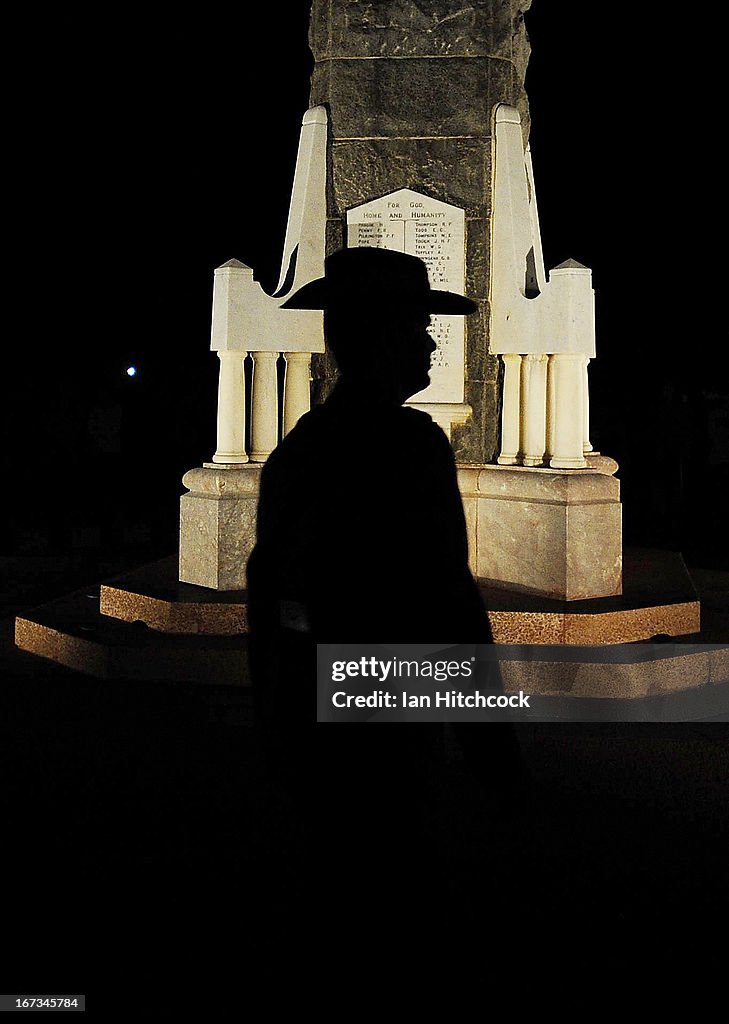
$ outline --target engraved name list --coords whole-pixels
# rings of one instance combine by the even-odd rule
[[[462,209],[431,198],[409,189],[402,189],[350,210],[347,215],[347,245],[352,246],[374,246],[406,252],[422,259],[427,268],[431,287],[463,293],[465,284],[465,215]],[[410,400],[414,403],[460,403],[464,397],[465,330],[463,316],[433,315],[430,331],[438,347],[433,356],[430,386]]]

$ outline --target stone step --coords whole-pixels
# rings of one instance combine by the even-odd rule
[[[175,554],[125,573],[101,585],[100,596],[100,607],[103,614],[128,622],[142,622],[159,631],[171,634],[204,634],[222,636],[240,636],[248,631],[247,594],[246,590],[220,591],[181,582],[178,578],[178,558]]]
[[[723,682],[729,675],[729,649],[697,650],[692,645],[708,643],[699,630],[699,603],[680,555],[669,552],[626,552],[626,585],[620,597],[570,603],[489,587],[482,588],[493,626],[498,643],[515,645],[502,667],[503,684],[510,693],[523,689],[554,698],[637,698]],[[161,680],[250,687],[245,629],[247,596],[244,591],[220,592],[178,583],[176,556],[170,556],[93,588],[85,588],[16,617],[15,638],[18,648],[99,679]],[[601,658],[587,658],[577,665],[569,647],[621,643],[633,641],[635,657],[622,657],[619,665],[600,664]],[[666,638],[673,630],[682,635],[662,648],[659,657],[643,657],[640,644],[660,633]]]
[[[618,596],[576,601],[567,601],[505,588],[480,579],[479,583],[496,643],[576,644],[631,643],[659,636],[693,636],[701,631],[700,603],[681,553],[648,549],[627,549],[624,555],[623,593]],[[101,612],[129,622],[140,621],[166,633],[239,634],[247,632],[247,591],[218,591],[177,581],[177,557],[173,555],[101,584]]]
[[[696,637],[702,630],[700,600],[680,552],[638,548],[626,549],[623,554],[623,585],[621,594],[609,597],[570,601],[546,597],[496,585],[486,580],[480,580],[481,592],[488,612],[494,638],[497,643],[558,644],[592,645],[649,641],[656,637]]]
[[[168,634],[154,630],[142,622],[127,622],[101,613],[99,588],[85,588],[17,616],[15,623],[15,643],[21,649],[88,675],[103,679],[163,680],[217,685],[222,684],[246,687],[250,685],[247,657],[247,637],[241,634],[226,636]]]

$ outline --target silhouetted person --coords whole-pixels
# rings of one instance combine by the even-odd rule
[[[376,737],[361,737],[363,726],[329,725],[317,731],[317,744],[303,723],[314,723],[316,712],[316,643],[394,641],[432,643],[437,637],[478,644],[492,641],[488,620],[469,566],[465,520],[451,447],[443,431],[424,413],[402,404],[427,386],[434,343],[427,330],[432,313],[467,315],[478,307],[464,296],[430,289],[424,262],[410,255],[374,248],[352,248],[333,253],[326,261],[325,277],[304,286],[284,306],[325,310],[325,334],[341,375],[328,400],[305,415],[271,455],[262,473],[256,546],[248,565],[252,666],[259,710],[281,741],[281,754],[299,780],[309,761],[321,755],[320,744],[342,744],[336,758],[362,759],[363,778],[392,790],[393,777],[436,745],[441,729],[417,723],[381,726]],[[495,789],[513,775],[516,745],[509,726],[471,724],[454,727],[468,764]]]
[[[303,417],[270,457],[262,475],[257,543],[248,567],[256,672],[266,703],[275,702],[277,715],[315,715],[313,688],[315,643],[388,640],[426,643],[447,635],[470,643],[490,641],[488,622],[469,567],[465,522],[452,451],[446,436],[428,415],[402,404],[427,386],[434,342],[427,330],[431,313],[468,314],[478,307],[466,297],[430,289],[423,261],[402,253],[372,248],[351,248],[328,257],[325,278],[306,285],[284,305],[293,308],[324,308],[326,337],[341,375],[329,399]]]

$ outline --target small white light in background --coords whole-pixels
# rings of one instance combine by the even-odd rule
[[[126,372],[127,376],[132,377],[136,376],[137,370],[135,366],[130,366],[126,368]]]

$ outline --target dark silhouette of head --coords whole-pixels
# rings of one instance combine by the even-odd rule
[[[366,390],[371,399],[400,404],[428,386],[431,357],[437,346],[428,331],[432,313],[463,315],[475,311],[477,305],[463,296],[430,288],[425,264],[416,257],[392,250],[362,247],[339,250],[328,257],[325,264],[325,276],[304,286],[283,304],[282,308],[324,309],[325,313],[325,334],[342,376],[350,385]]]

